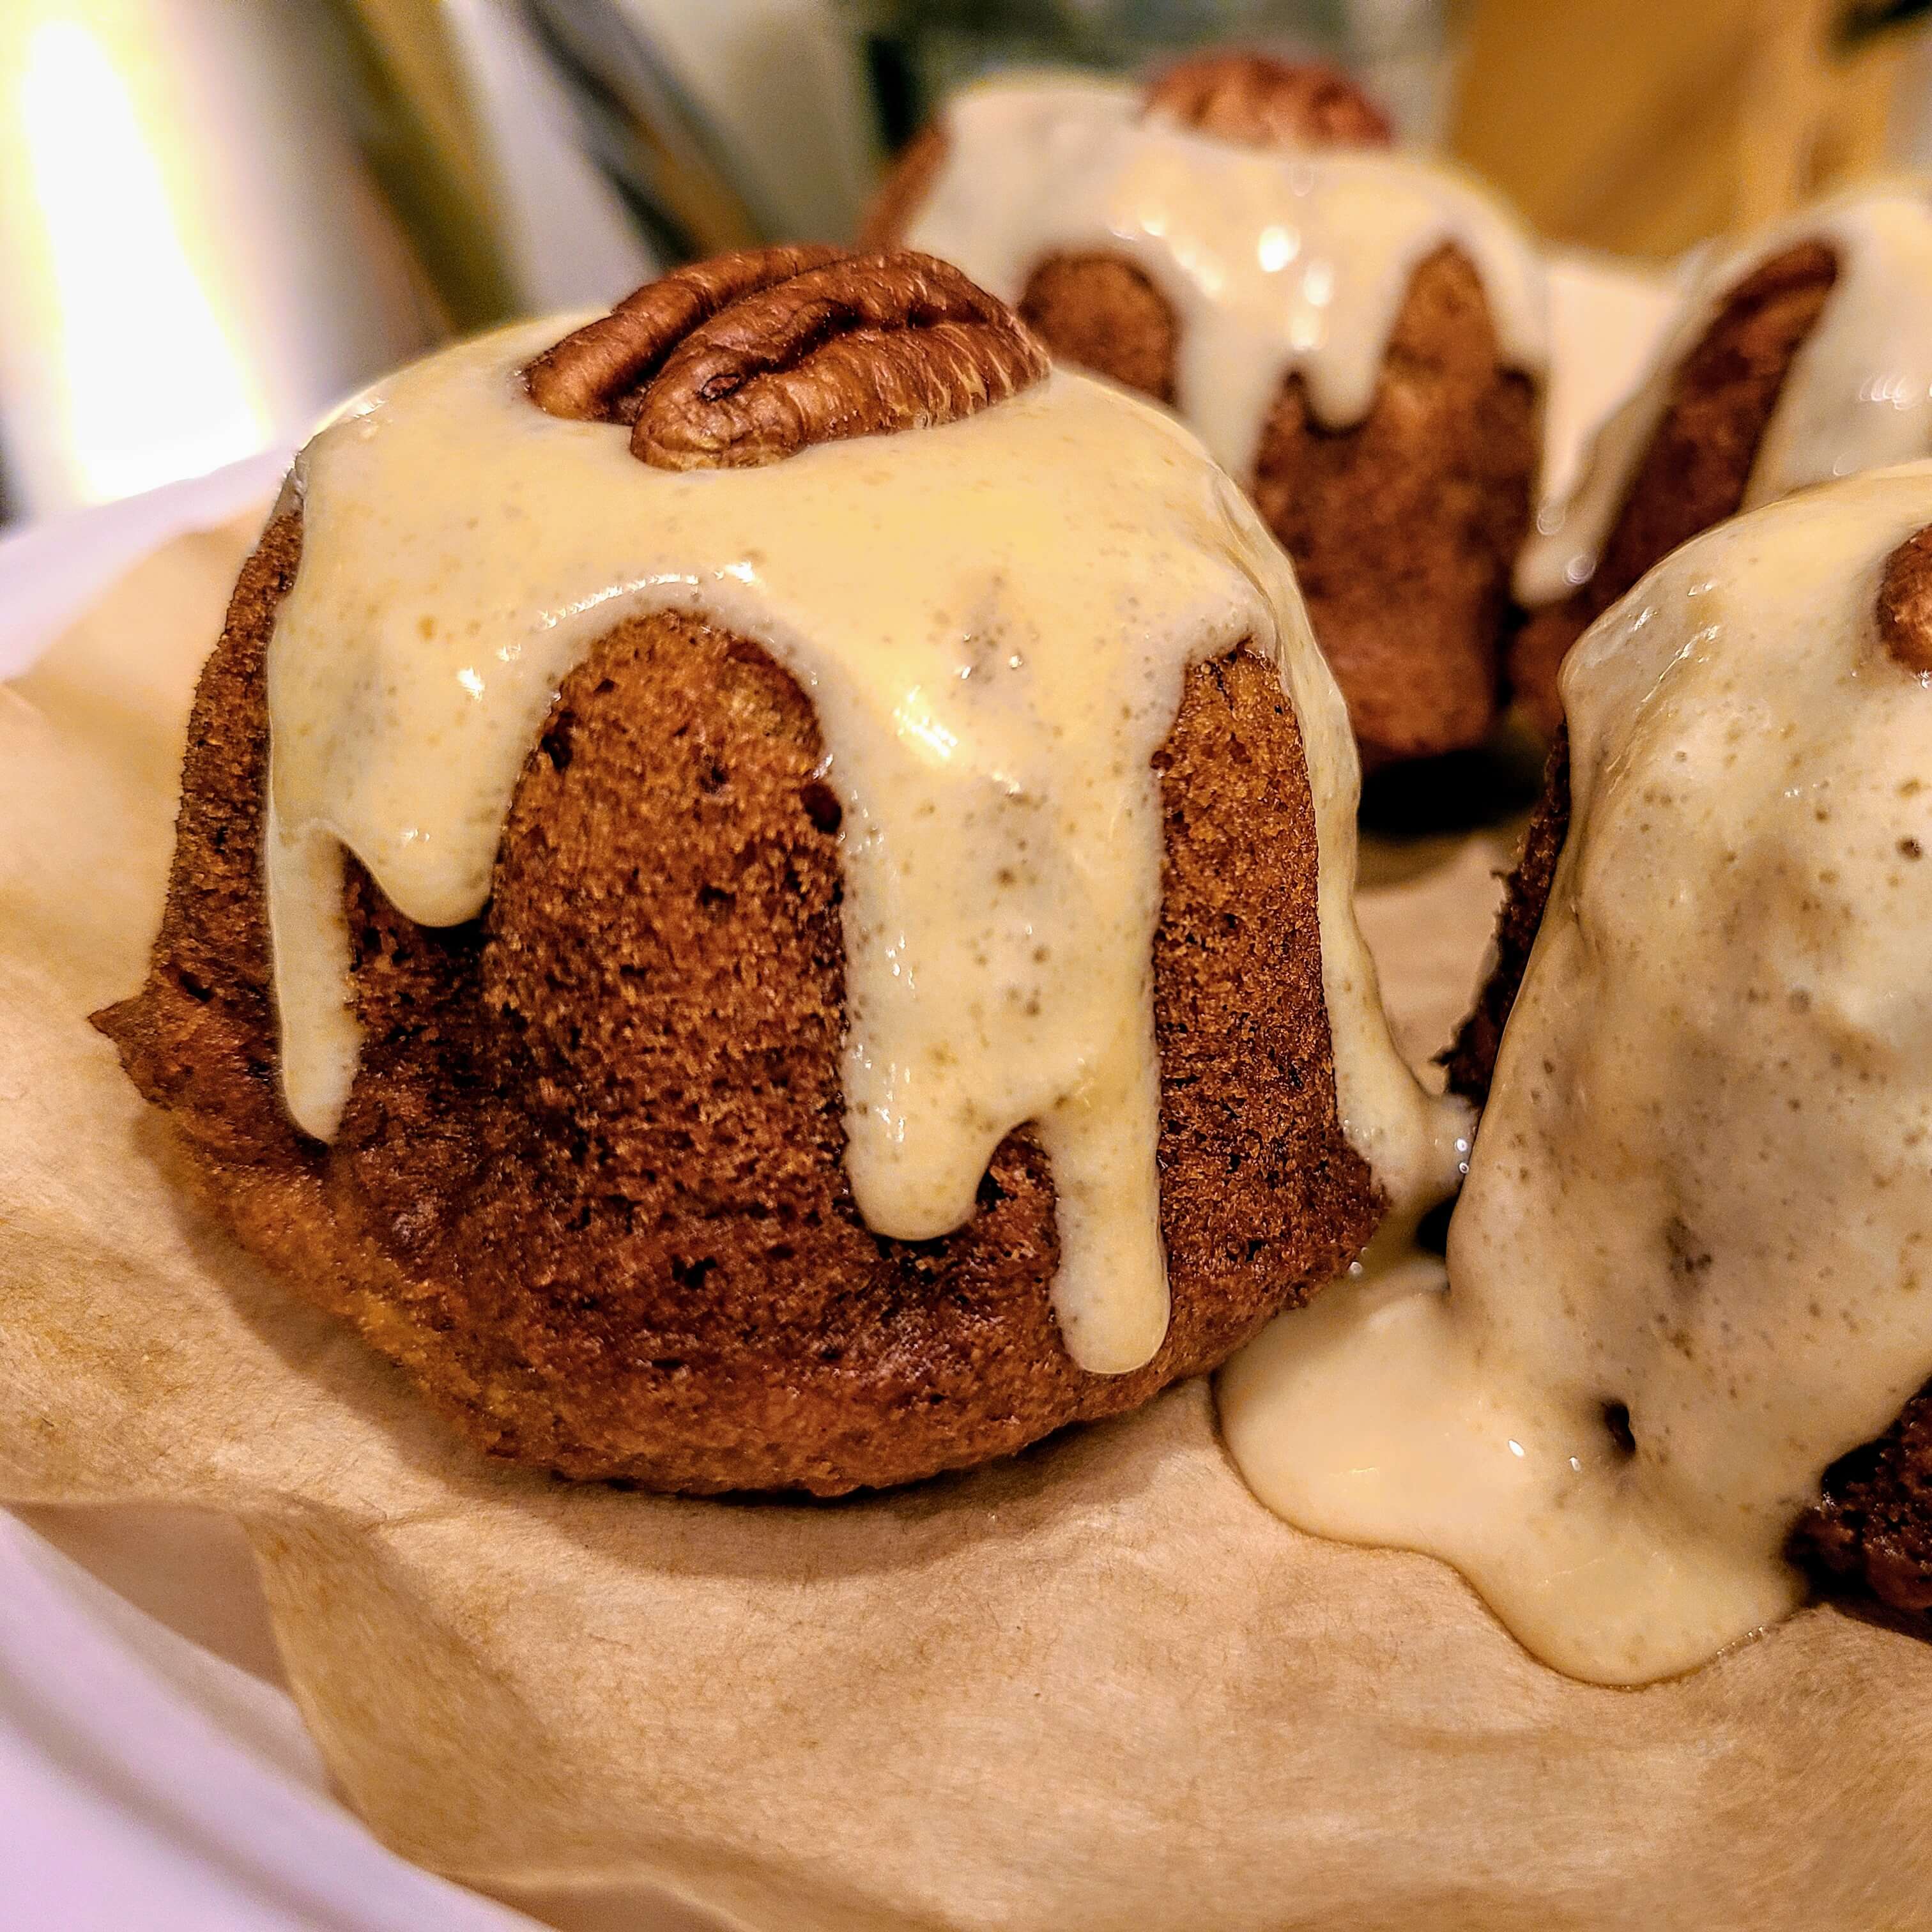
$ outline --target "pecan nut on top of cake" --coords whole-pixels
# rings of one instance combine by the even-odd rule
[[[565,1473],[681,1491],[850,1490],[977,1463],[1204,1369],[1348,1266],[1381,1220],[1453,1184],[1466,1109],[1426,1097],[1394,1051],[1352,911],[1356,754],[1286,564],[1241,495],[1179,424],[1110,386],[1049,368],[1026,326],[956,270],[920,254],[778,248],[679,270],[575,331],[528,325],[443,352],[385,382],[314,440],[240,583],[194,706],[171,885],[146,986],[99,1017],[136,1084],[178,1128],[195,1181],[244,1245],[357,1327],[482,1449]]]
[[[1244,487],[1294,560],[1316,636],[1342,688],[1365,762],[1375,764],[1465,748],[1483,740],[1498,718],[1512,568],[1532,525],[1547,329],[1543,267],[1528,236],[1484,190],[1438,164],[1388,149],[1388,123],[1348,80],[1327,69],[1225,52],[1186,61],[1142,88],[1106,80],[998,80],[962,92],[908,151],[876,203],[868,234],[932,250],[1012,302],[1056,354],[1174,406]]]

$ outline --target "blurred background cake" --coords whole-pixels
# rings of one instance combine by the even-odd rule
[[[1337,73],[1246,52],[1207,56],[1165,69],[1145,87],[1017,81],[968,91],[947,103],[884,188],[871,225],[875,238],[900,238],[957,262],[1016,304],[1054,352],[1173,405],[1246,488],[1293,560],[1318,638],[1343,691],[1365,761],[1372,764],[1470,748],[1487,736],[1501,707],[1503,628],[1513,562],[1528,531],[1538,472],[1540,392],[1547,358],[1547,305],[1540,262],[1526,231],[1472,183],[1388,148],[1384,115]]]
[[[1587,626],[1680,543],[1730,515],[1808,486],[1932,452],[1932,175],[1850,188],[1700,266],[1684,290],[1651,374],[1600,434],[1573,499],[1550,514],[1519,565],[1517,591],[1532,612],[1510,653],[1510,683],[1537,724],[1552,733],[1562,716],[1556,681],[1564,653]]]

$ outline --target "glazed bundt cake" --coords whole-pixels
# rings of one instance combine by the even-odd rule
[[[171,885],[146,986],[99,1017],[140,1090],[171,1118],[199,1190],[244,1245],[358,1328],[483,1450],[566,1473],[681,1491],[847,1491],[979,1462],[1198,1372],[1348,1266],[1383,1217],[1452,1184],[1465,1109],[1427,1099],[1394,1053],[1352,910],[1355,754],[1286,565],[1239,494],[1178,424],[1106,385],[1059,372],[1014,316],[952,268],[920,256],[778,248],[679,271],[573,333],[527,325],[440,354],[387,382],[314,440],[241,581],[194,704]]]
[[[874,207],[871,238],[904,242],[945,257],[1013,303],[1054,353],[1176,407],[1245,488],[1293,560],[1317,638],[1343,692],[1364,761],[1376,764],[1475,745],[1496,720],[1511,569],[1529,526],[1538,462],[1546,306],[1540,261],[1518,225],[1476,186],[1418,158],[1381,151],[1388,125],[1349,82],[1329,72],[1244,54],[1206,56],[1174,68],[1146,89],[1100,81],[998,81],[960,93],[904,154]]]
[[[1224,1415],[1237,1456],[1264,1497],[1302,1527],[1437,1553],[1460,1568],[1532,1649],[1580,1676],[1629,1682],[1688,1668],[1802,1600],[1802,1560],[1909,1612],[1932,1607],[1931,1011],[1924,935],[1932,920],[1932,463],[1918,463],[1799,494],[1684,544],[1587,634],[1566,673],[1568,728],[1524,862],[1511,880],[1492,982],[1451,1061],[1455,1084],[1485,1105],[1442,1270],[1423,1258],[1276,1324],[1224,1376]]]
[[[1706,264],[1689,284],[1646,382],[1604,428],[1571,502],[1526,545],[1518,568],[1517,593],[1530,614],[1510,649],[1510,681],[1527,717],[1550,734],[1562,716],[1556,680],[1564,656],[1584,630],[1678,544],[1728,517],[1809,485],[1932,452],[1932,183],[1894,182],[1850,190]]]

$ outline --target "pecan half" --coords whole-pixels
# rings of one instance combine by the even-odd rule
[[[1914,674],[1932,674],[1932,526],[1926,526],[1900,544],[1887,558],[1876,601],[1876,612],[1880,638],[1894,660]]]
[[[524,371],[528,392],[539,406],[553,416],[573,419],[634,422],[642,394],[671,353],[696,328],[742,297],[844,256],[847,250],[827,244],[742,250],[680,268],[632,292],[608,315],[581,328],[532,360]]]
[[[1184,60],[1159,74],[1148,88],[1144,112],[1231,142],[1264,148],[1304,148],[1334,146],[1387,146],[1394,133],[1386,115],[1347,75],[1321,62],[1288,62],[1258,52],[1229,50]]]
[[[566,338],[529,364],[524,375],[532,399],[551,414],[632,424],[632,453],[655,466],[675,470],[752,466],[777,461],[814,443],[955,421],[1013,394],[1047,374],[1046,352],[1010,310],[946,264],[910,250],[852,253],[823,247],[747,250],[676,272],[637,292],[607,316]]]

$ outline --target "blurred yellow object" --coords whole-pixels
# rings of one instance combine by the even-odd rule
[[[280,30],[283,14],[221,0],[0,0],[0,442],[7,514],[41,514],[122,496],[297,440],[346,389],[432,340],[442,325],[406,244],[379,200],[302,46]]]
[[[220,252],[208,231],[183,220],[184,202],[171,179],[188,159],[170,136],[152,65],[124,58],[138,22],[134,4],[78,10],[48,0],[14,0],[0,29],[0,71],[10,96],[0,107],[0,230],[22,238],[7,304],[10,340],[40,340],[53,346],[42,410],[57,422],[63,482],[72,500],[94,502],[143,489],[189,470],[209,469],[260,449],[273,435],[266,400],[216,305]]]
[[[1850,41],[1848,29],[1886,10],[1833,0],[1474,0],[1467,10],[1463,73],[1449,142],[1454,152],[1510,195],[1532,221],[1552,238],[1624,254],[1669,254],[1708,236],[1774,219],[1839,178],[1886,165],[1898,72],[1916,28],[1901,25]]]

